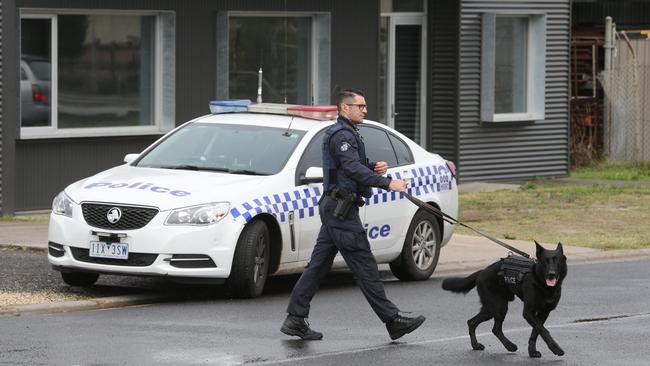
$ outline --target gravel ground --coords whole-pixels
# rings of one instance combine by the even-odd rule
[[[53,270],[47,260],[46,251],[27,249],[0,247],[0,307],[12,305],[45,303],[67,301],[158,291],[169,288],[169,282],[160,278],[151,278],[102,275],[95,286],[90,288],[72,287],[65,284],[61,278],[59,272]]]
[[[136,294],[161,294],[171,300],[221,299],[233,297],[225,286],[179,284],[160,277],[138,277],[107,275],[102,275],[94,286],[86,288],[69,286],[63,282],[59,272],[53,270],[47,260],[46,251],[19,247],[12,247],[0,246],[0,309],[16,305],[37,304],[43,304],[67,301],[83,300],[113,296]],[[283,293],[288,295],[299,277],[298,274],[268,278],[264,293]],[[346,271],[330,273],[324,280],[322,285],[326,286],[330,284],[353,283],[353,279],[350,273]],[[391,273],[384,271],[382,277],[392,277]]]

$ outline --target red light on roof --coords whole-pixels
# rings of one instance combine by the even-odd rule
[[[331,120],[336,119],[338,113],[336,105],[318,105],[316,106],[305,106],[291,107],[287,108],[287,113],[291,115],[312,119],[319,120]]]

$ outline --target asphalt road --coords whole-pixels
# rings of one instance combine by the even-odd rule
[[[517,300],[512,304],[504,328],[507,334],[521,349],[515,353],[508,353],[490,332],[491,322],[478,327],[479,339],[486,347],[486,351],[471,351],[465,321],[478,311],[478,299],[474,290],[465,296],[441,291],[439,276],[424,282],[409,283],[386,281],[388,295],[404,310],[424,314],[428,319],[421,328],[397,342],[390,342],[384,327],[372,312],[348,274],[331,275],[312,303],[311,323],[313,327],[325,333],[325,340],[305,342],[289,338],[278,332],[294,277],[275,278],[265,296],[252,300],[234,300],[224,295],[203,296],[199,292],[181,301],[127,308],[59,314],[0,317],[0,364],[25,365],[122,364],[126,365],[181,364],[235,365],[242,364],[335,365],[458,365],[551,364],[574,365],[647,365],[650,357],[647,341],[650,313],[648,306],[650,299],[650,260],[594,264],[571,265],[558,309],[552,313],[547,323],[552,335],[567,353],[562,357],[553,356],[540,339],[537,347],[543,355],[541,359],[529,360],[525,347],[531,330],[521,317],[521,303]]]

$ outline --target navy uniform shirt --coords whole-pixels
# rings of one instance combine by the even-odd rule
[[[374,172],[374,163],[367,162],[365,158],[365,146],[363,146],[363,141],[356,127],[344,117],[339,116],[337,123],[341,123],[345,128],[331,136],[329,148],[331,155],[338,163],[344,174],[356,182],[358,186],[357,192],[362,192],[368,187],[377,187],[388,190],[391,179],[380,175]],[[359,143],[355,137],[355,133],[358,137]]]

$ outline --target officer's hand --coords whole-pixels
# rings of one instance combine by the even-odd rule
[[[407,182],[403,180],[397,179],[392,179],[389,185],[389,189],[393,191],[399,192],[403,192],[405,191],[407,186]]]
[[[376,163],[374,167],[374,171],[379,174],[382,175],[386,173],[388,168],[388,164],[384,161],[380,161]]]

